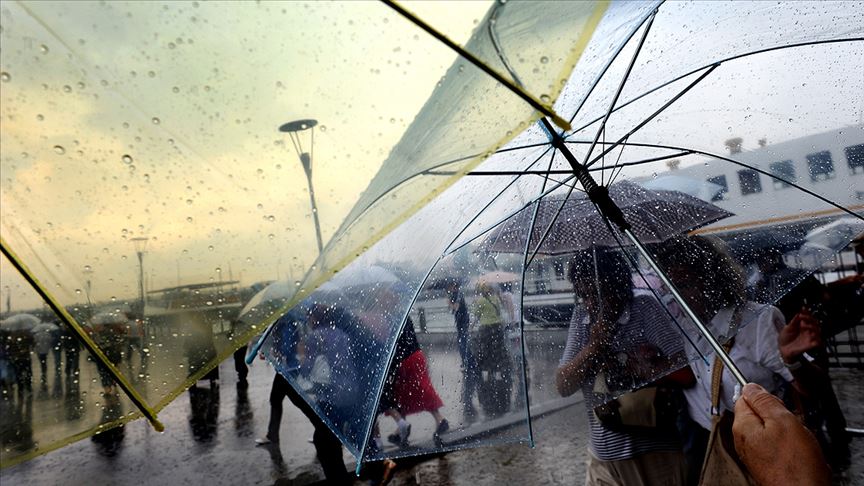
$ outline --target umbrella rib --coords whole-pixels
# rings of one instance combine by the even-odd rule
[[[605,65],[592,82],[590,88],[585,94],[569,120],[571,124],[584,106],[588,99],[614,62],[618,57],[625,47],[649,18],[653,18],[657,13],[663,1],[661,1],[653,9],[649,10],[633,29],[623,42],[617,48]]]
[[[804,42],[781,46],[777,46],[758,50],[733,56],[704,65],[676,77],[649,90],[624,103],[615,109],[615,111],[622,109],[639,100],[657,91],[678,81],[710,67],[750,56],[779,50],[810,46],[827,44],[849,42],[857,42],[864,41],[864,37],[853,37],[846,39],[833,39],[817,41]],[[604,118],[599,116],[572,131],[571,136],[585,129]]]
[[[532,199],[513,211],[510,212],[479,234],[469,240],[464,242],[458,246],[447,250],[445,255],[451,254],[459,250],[502,224],[526,208],[534,204],[537,200],[550,194],[567,183],[576,177],[572,175],[562,182],[558,182],[551,188],[547,190],[542,194],[537,197]],[[580,189],[574,189],[578,191]]]
[[[398,337],[403,331],[409,315],[410,311],[423,288],[423,286],[428,279],[438,262],[451,252],[447,252],[447,248],[457,241],[458,239],[482,213],[487,208],[502,194],[518,180],[520,176],[517,176],[511,181],[476,214],[457,234],[430,268],[415,292],[410,305],[408,306],[399,328],[399,332],[395,335]],[[359,472],[366,449],[372,433],[375,417],[373,416],[368,425],[360,451],[357,463],[357,472]],[[373,410],[377,410],[380,404],[380,399],[383,392],[384,380],[382,380],[375,395],[375,401]],[[395,345],[391,347],[385,370],[389,370],[395,355],[396,348]],[[542,158],[551,148],[550,146],[532,162],[528,167],[532,166],[541,160]],[[384,379],[388,378],[384,375]]]
[[[528,264],[532,263],[543,244],[548,237],[559,216],[574,190],[575,185],[569,187],[566,196],[562,200],[552,218],[541,236],[530,257],[526,257]]]
[[[524,391],[525,405],[530,445],[534,445],[533,425],[530,406],[529,380],[527,374],[527,364],[524,333],[524,290],[527,267],[527,256],[530,245],[531,239],[540,207],[540,201],[535,202],[533,214],[526,239],[520,278],[519,307],[520,342],[521,360],[521,370],[523,377],[522,382]],[[553,167],[557,149],[552,152],[548,166],[549,171]],[[544,180],[540,190],[541,194],[545,189],[549,179],[548,175]]]
[[[525,87],[518,75],[512,67],[509,61],[503,51],[495,27],[497,24],[497,20],[498,12],[502,4],[496,2],[491,9],[490,20],[487,24],[487,30],[498,58],[502,63],[517,85],[523,88]]]
[[[713,153],[699,150],[667,145],[628,142],[623,145],[627,145],[637,147],[658,148],[670,150],[682,150],[681,155],[691,155],[696,154],[714,158],[740,166],[754,171],[778,181],[782,182],[824,202],[858,219],[864,220],[864,217],[837,203],[817,193],[786,179],[752,165]],[[647,160],[628,163],[626,165],[633,166],[656,161],[652,159]],[[581,141],[569,141],[565,143],[582,144],[586,144],[589,142]],[[663,158],[675,158],[674,154]]]
[[[403,8],[392,0],[379,0],[386,5],[451,49],[519,97],[537,111],[550,118],[559,127],[566,130],[571,130],[570,124],[556,113],[549,107],[545,105],[515,83],[502,76],[481,60],[408,11]],[[598,10],[601,15],[605,9],[595,9],[593,16],[598,17]]]
[[[443,254],[445,255],[450,254],[465,245],[461,245],[455,249],[450,250],[450,246],[457,241],[464,233],[480,216],[488,208],[508,189],[516,183],[522,175],[520,174],[515,177],[493,197],[480,209],[474,217],[470,219],[453,239],[450,244],[446,246]],[[538,163],[552,148],[551,146],[529,164],[529,168]],[[469,243],[475,239],[474,238],[465,243]],[[480,234],[485,234],[485,230],[484,232]]]
[[[701,75],[645,119],[637,125],[617,141],[612,144],[589,162],[582,164],[588,169],[604,156],[625,140],[642,128],[655,118],[667,108],[673,104],[684,95],[697,85],[715,70],[721,64],[714,64],[704,72]],[[596,145],[596,140],[592,143]]]
[[[572,175],[572,170],[561,169],[559,170],[537,171],[528,170],[524,171],[474,171],[464,174],[467,176],[498,176],[527,175],[537,175],[541,176],[556,175]],[[674,154],[635,161],[621,163],[621,162],[616,163],[616,167],[619,171],[623,167],[641,165],[647,163],[665,160],[669,159],[694,154],[689,150],[685,150]],[[567,141],[566,144],[580,144],[589,142]],[[588,172],[598,171],[598,168],[591,168]],[[626,142],[621,145],[633,145]]]
[[[528,202],[505,216],[485,231],[481,233],[474,238],[465,242],[461,245],[448,251],[448,255],[458,250],[502,224],[541,198],[547,196],[559,188],[565,185],[570,188],[577,191],[584,192],[584,191],[568,183],[577,177],[570,171],[549,171],[553,173],[570,174],[567,178],[562,181],[555,181],[556,185],[533,200]],[[694,153],[694,151],[669,147],[671,149],[682,150],[677,153],[643,160],[623,163],[621,166],[635,166],[658,161],[690,155]],[[638,146],[648,146],[658,148],[668,148],[666,147],[632,143],[628,143],[625,145]],[[570,144],[586,144],[590,142],[567,141]],[[588,172],[593,172],[601,169],[596,168],[588,169]],[[535,251],[535,257],[538,252]]]
[[[623,170],[623,166],[620,165],[620,161],[624,151],[625,145],[621,145],[621,150],[616,161],[613,165],[612,173],[610,177],[609,184],[613,184],[615,180],[620,175]],[[623,142],[626,143],[629,138]]]
[[[56,299],[53,295],[49,293],[29,269],[8,246],[5,240],[0,237],[0,251],[57,316],[75,335],[84,345],[87,349],[105,368],[115,381],[139,410],[150,422],[155,430],[162,432],[165,426],[158,420],[156,413],[137,392],[96,344],[76,320]]]
[[[590,166],[588,162],[599,139],[602,133],[605,137],[605,128],[609,118],[614,110],[616,104],[630,75],[638,57],[650,32],[657,11],[655,10],[650,17],[645,27],[642,35],[630,60],[630,62],[623,76],[603,118],[599,128],[595,134],[594,139],[587,152],[583,160],[582,165],[586,167]],[[601,182],[602,180],[602,172],[601,174]]]

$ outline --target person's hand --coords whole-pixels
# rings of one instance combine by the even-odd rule
[[[799,357],[804,353],[812,350],[822,345],[821,334],[821,327],[819,322],[808,309],[803,308],[793,318],[788,324],[781,329],[778,335],[778,340],[779,350],[782,358],[785,362],[790,363]]]
[[[826,486],[830,484],[831,474],[815,438],[804,426],[799,419],[786,409],[781,400],[758,385],[750,383],[744,386],[741,399],[736,402],[733,432],[736,451],[748,469],[750,473],[760,486]]]

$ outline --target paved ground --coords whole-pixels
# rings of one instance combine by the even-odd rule
[[[0,472],[2,484],[63,484],[138,485],[205,484],[209,486],[245,484],[308,484],[322,478],[309,442],[313,430],[303,416],[286,401],[282,429],[282,450],[271,450],[254,446],[253,438],[263,434],[269,412],[267,402],[272,370],[261,362],[252,367],[249,390],[237,389],[233,369],[226,362],[221,369],[221,386],[211,390],[204,381],[199,389],[183,395],[159,415],[166,425],[166,433],[155,433],[146,422],[140,420],[127,425],[121,432],[98,442],[88,439]],[[398,470],[391,485],[488,485],[506,482],[513,484],[579,484],[584,475],[586,433],[584,410],[578,404],[536,420],[534,424],[538,444],[533,450],[526,445],[508,444],[454,452],[441,457],[405,465]],[[834,372],[836,389],[851,425],[864,426],[864,372],[839,370]],[[864,437],[853,441],[853,466],[846,478],[837,484],[864,484]]]

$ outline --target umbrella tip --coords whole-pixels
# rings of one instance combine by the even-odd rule
[[[566,131],[572,130],[571,124],[566,120],[560,117],[560,116],[553,112],[551,117],[556,126]]]
[[[165,426],[164,428],[164,424],[160,421],[154,416],[155,417],[149,418],[149,420],[153,428],[158,432],[164,432]]]

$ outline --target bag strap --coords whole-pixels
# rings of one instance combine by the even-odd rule
[[[722,373],[725,366],[719,356],[715,356],[714,365],[712,369],[711,396],[711,415],[720,416],[720,409],[719,405],[722,380]],[[733,346],[735,339],[734,335],[740,324],[741,315],[743,312],[743,305],[739,305],[734,311],[731,320],[729,328],[730,339],[723,346],[724,351],[728,354]]]

